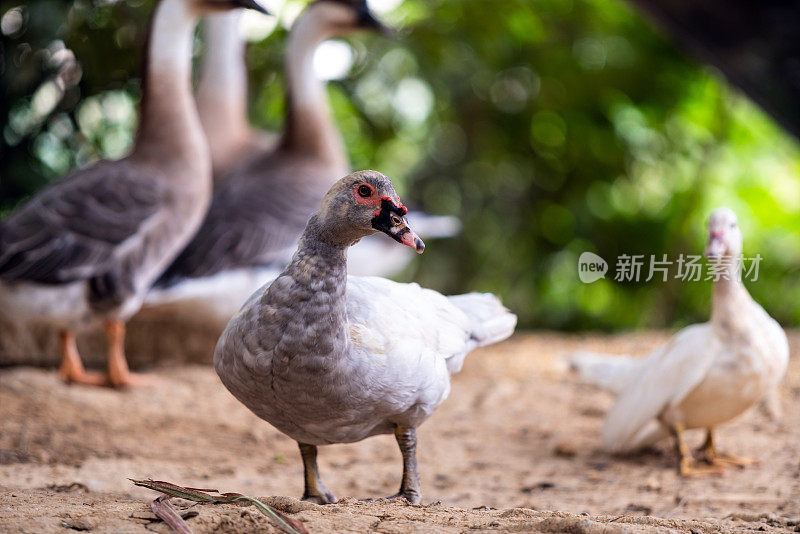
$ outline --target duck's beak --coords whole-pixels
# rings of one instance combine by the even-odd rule
[[[372,226],[373,228],[386,234],[398,242],[414,249],[419,255],[423,252],[425,247],[424,243],[414,231],[410,227],[405,217],[407,210],[404,206],[396,204],[390,198],[383,198],[381,201],[381,209],[372,217]]]
[[[705,252],[706,257],[710,259],[718,258],[724,254],[726,250],[724,239],[724,235],[722,230],[714,230],[710,232],[709,239]]]
[[[272,15],[258,0],[234,0],[235,4],[240,7],[245,8],[252,9],[267,15]]]

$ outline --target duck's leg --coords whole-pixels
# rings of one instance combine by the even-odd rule
[[[106,384],[105,378],[102,374],[86,372],[82,363],[77,347],[74,333],[70,330],[62,330],[59,334],[59,341],[61,360],[59,371],[59,376],[64,382],[71,383],[77,383],[97,386]]]
[[[318,504],[329,504],[338,502],[336,498],[324,485],[321,481],[318,470],[317,461],[317,446],[298,442],[303,463],[304,469],[304,492],[302,500],[314,502]]]
[[[720,466],[700,464],[694,459],[685,442],[683,432],[684,434],[685,428],[683,424],[677,424],[670,426],[676,441],[676,448],[679,459],[679,475],[686,477],[712,475],[718,475],[722,474],[723,470]]]
[[[742,468],[757,463],[755,459],[723,453],[717,451],[713,434],[714,428],[707,428],[706,440],[701,449],[704,458],[709,464],[720,466],[734,466]]]
[[[125,328],[124,322],[117,320],[110,320],[105,323],[105,330],[107,341],[108,359],[107,363],[108,381],[111,386],[118,387],[144,385],[154,382],[152,375],[135,374],[130,372],[126,359],[124,350]]]
[[[402,480],[399,492],[390,498],[404,498],[412,504],[420,504],[422,498],[420,480],[417,464],[416,453],[417,437],[415,428],[411,427],[397,427],[395,430],[395,436],[403,458],[403,471]]]

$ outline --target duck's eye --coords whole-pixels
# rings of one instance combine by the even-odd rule
[[[362,184],[358,187],[357,191],[360,197],[366,198],[370,197],[372,193],[372,189],[367,185]]]
[[[396,225],[400,225],[402,221],[401,220],[399,216],[392,214],[390,217],[392,224]]]
[[[734,222],[730,223],[730,227],[733,228],[737,227],[736,226],[736,224],[737,223]]]

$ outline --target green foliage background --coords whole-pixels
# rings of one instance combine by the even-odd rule
[[[800,318],[800,242],[796,237],[800,214],[800,154],[796,142],[715,73],[683,55],[626,4],[613,0],[406,0],[382,18],[401,30],[397,37],[359,36],[348,39],[357,57],[349,76],[329,84],[329,94],[355,168],[375,168],[390,175],[407,201],[429,212],[458,215],[465,227],[458,238],[432,243],[405,278],[448,292],[475,290],[496,292],[519,315],[523,327],[573,329],[679,325],[708,317],[710,283],[659,282],[619,283],[613,280],[614,263],[620,254],[698,254],[703,248],[705,220],[713,206],[728,205],[738,213],[745,237],[745,255],[763,255],[758,282],[748,283],[753,296],[784,324],[795,325]],[[101,157],[121,157],[129,149],[135,127],[140,51],[152,2],[30,0],[20,10],[25,24],[3,37],[0,166],[0,209],[6,211],[51,180]],[[251,79],[251,120],[264,128],[280,130],[283,110],[281,59],[287,32],[280,26],[267,37],[251,44],[247,58]],[[611,277],[583,285],[577,277],[577,257],[587,249],[610,261]],[[288,0],[281,13],[297,12],[297,1]],[[0,15],[19,5],[1,0]],[[52,81],[59,80],[54,103]],[[69,50],[80,66],[69,62]]]

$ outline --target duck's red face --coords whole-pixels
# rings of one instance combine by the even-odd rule
[[[358,204],[370,207],[372,210],[371,227],[386,234],[400,243],[415,249],[417,253],[421,254],[425,247],[424,243],[410,227],[405,217],[408,211],[396,195],[382,194],[371,184],[365,181],[356,183],[352,190],[353,197]]]

